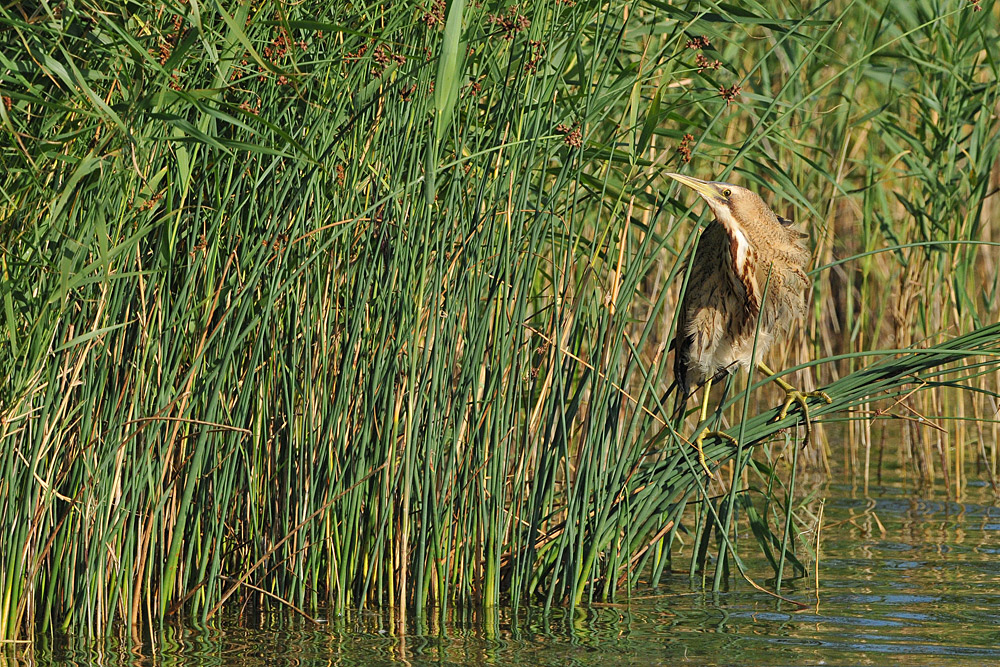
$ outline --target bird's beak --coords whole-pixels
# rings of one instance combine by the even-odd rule
[[[713,183],[676,173],[668,172],[667,175],[682,184],[692,189],[696,192],[710,204],[718,204],[722,198],[721,194]]]

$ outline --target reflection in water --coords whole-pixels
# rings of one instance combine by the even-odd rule
[[[324,619],[321,628],[280,611],[250,619],[224,619],[219,628],[203,629],[178,625],[166,626],[156,640],[131,648],[125,636],[90,643],[68,636],[40,637],[31,645],[0,645],[0,667],[10,664],[129,665],[269,665],[490,664],[513,665],[698,664],[775,665],[826,664],[1000,664],[1000,513],[987,486],[969,486],[968,502],[959,504],[931,494],[919,500],[898,485],[874,489],[866,499],[847,486],[828,485],[819,496],[826,496],[818,601],[811,577],[790,583],[784,594],[810,605],[803,610],[736,583],[730,592],[714,595],[693,590],[686,576],[678,576],[660,590],[635,592],[631,602],[576,610],[454,610],[444,625],[435,616],[421,619],[365,612]],[[753,550],[752,537],[742,535],[744,558]],[[751,564],[761,580],[769,573],[764,562]]]

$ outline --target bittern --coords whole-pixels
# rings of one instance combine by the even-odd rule
[[[674,343],[675,355],[674,371],[678,394],[677,414],[681,417],[692,384],[705,384],[699,425],[708,419],[709,396],[712,384],[738,368],[749,369],[753,357],[761,359],[792,322],[802,316],[805,310],[805,292],[810,282],[803,270],[810,256],[803,242],[807,235],[791,228],[791,221],[776,215],[757,194],[745,188],[723,182],[709,182],[670,172],[669,177],[695,190],[707,203],[716,218],[702,233],[691,264],[687,287],[681,304]],[[829,403],[831,399],[823,392],[800,392],[779,377],[774,380],[786,391],[786,399],[777,419],[783,419],[793,403],[800,405],[805,417],[807,443],[810,429],[806,397],[818,397]],[[700,464],[711,476],[701,444],[710,432],[702,428],[694,442]],[[776,375],[765,364],[757,363],[761,371],[770,376]],[[735,444],[735,439],[726,434],[714,432]]]

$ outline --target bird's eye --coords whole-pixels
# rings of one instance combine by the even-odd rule
[[[727,198],[731,196],[733,194],[732,193],[731,189],[728,189],[728,188],[722,191],[723,196]]]

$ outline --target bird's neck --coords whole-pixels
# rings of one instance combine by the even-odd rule
[[[715,211],[717,220],[725,230],[730,240],[730,246],[732,257],[733,267],[737,275],[744,275],[754,262],[754,249],[747,236],[728,210],[725,208]]]

